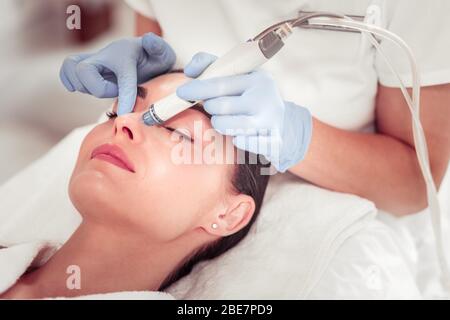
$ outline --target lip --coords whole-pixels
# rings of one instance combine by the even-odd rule
[[[94,158],[108,162],[121,168],[129,171],[133,173],[135,172],[133,163],[129,160],[125,153],[119,146],[112,144],[104,144],[98,147],[97,147],[92,151],[91,155],[91,159],[95,159]]]

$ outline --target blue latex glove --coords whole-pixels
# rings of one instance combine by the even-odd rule
[[[191,101],[203,100],[205,110],[212,115],[211,122],[213,127],[220,133],[233,136],[233,143],[237,148],[264,155],[278,171],[283,172],[296,164],[303,159],[308,149],[312,133],[312,118],[310,113],[307,109],[290,102],[283,101],[274,81],[265,71],[256,71],[249,74],[200,80],[193,80],[177,88],[177,94],[180,98]],[[185,68],[185,75],[192,77],[196,77],[201,74],[206,67],[214,61],[216,57],[206,53],[198,53]]]
[[[176,59],[174,51],[163,39],[152,33],[148,33],[142,37],[124,39],[113,42],[96,53],[92,54],[83,54],[73,55],[66,58],[60,70],[60,78],[66,88],[71,92],[77,91],[93,95],[100,98],[119,97],[118,110],[119,115],[132,111],[136,100],[137,92],[137,85],[146,81],[171,69]]]

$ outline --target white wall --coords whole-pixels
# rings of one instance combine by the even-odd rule
[[[0,164],[0,184],[31,162],[46,152],[53,145],[74,128],[93,122],[110,106],[111,100],[101,100],[87,95],[70,93],[65,90],[59,79],[59,69],[63,60],[67,55],[77,52],[86,52],[95,51],[115,39],[132,35],[134,24],[132,11],[119,0],[115,1],[119,4],[119,9],[116,13],[116,24],[112,30],[97,40],[85,46],[49,46],[47,39],[61,35],[56,28],[54,35],[40,39],[42,25],[37,18],[29,15],[36,12],[36,5],[54,4],[40,8],[40,14],[48,14],[47,10],[66,10],[55,0],[1,0],[0,5]],[[64,24],[59,28],[65,28]]]

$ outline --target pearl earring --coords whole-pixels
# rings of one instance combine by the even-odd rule
[[[212,229],[217,229],[218,227],[219,226],[215,223],[214,223],[211,225]]]

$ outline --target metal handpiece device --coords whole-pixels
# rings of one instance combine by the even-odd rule
[[[256,69],[262,65],[275,55],[284,45],[283,40],[292,33],[290,25],[286,22],[274,30],[265,34],[258,38],[252,39],[235,47],[210,65],[197,79],[204,79],[236,75],[248,73]],[[199,101],[187,101],[180,98],[174,93],[150,105],[148,111],[143,114],[143,120],[145,124],[150,126],[163,123],[167,120],[197,103]]]
[[[297,17],[279,22],[265,29],[255,37],[244,43],[238,45],[210,65],[197,79],[204,79],[244,74],[253,71],[262,65],[274,56],[284,45],[284,40],[291,34],[294,27],[310,28],[343,31],[354,31],[352,29],[340,26],[331,27],[327,25],[310,24],[310,19],[319,18],[343,18],[344,16],[338,14],[319,12],[312,12],[300,11]],[[198,103],[200,101],[184,101],[174,93],[150,105],[148,109],[143,115],[142,119],[145,124],[150,126],[164,123],[164,122],[177,114]],[[353,19],[361,19],[361,16],[352,16]]]

